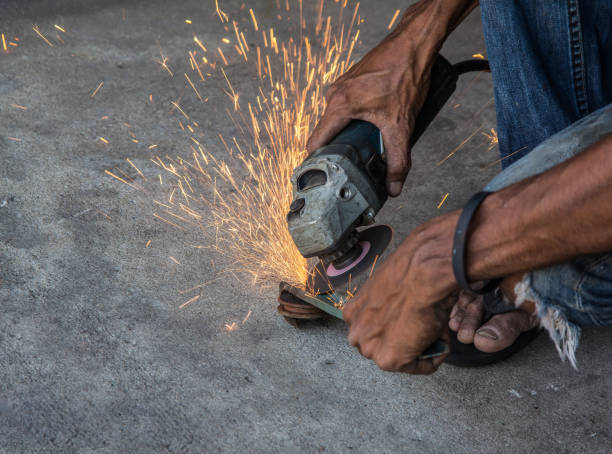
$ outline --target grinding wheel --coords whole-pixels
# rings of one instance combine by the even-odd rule
[[[307,287],[314,293],[328,293],[336,289],[348,286],[349,282],[355,282],[356,278],[365,272],[369,273],[377,260],[383,253],[390,243],[392,236],[392,229],[386,225],[377,225],[358,232],[359,238],[358,243],[361,248],[361,252],[353,262],[338,269],[332,264],[326,264],[320,260],[311,272]]]

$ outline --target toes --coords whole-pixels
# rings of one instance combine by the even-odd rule
[[[484,312],[484,305],[481,298],[479,298],[474,300],[466,307],[459,327],[457,331],[457,339],[463,343],[468,344],[473,342],[475,333],[480,327],[482,323]]]
[[[496,352],[508,347],[515,341],[522,332],[529,330],[532,326],[532,321],[530,315],[522,311],[518,310],[502,314],[495,315],[477,331],[473,341],[476,348],[484,352]]]
[[[459,313],[458,307],[456,303],[453,307],[449,320],[448,324],[450,329],[455,332],[459,330],[460,325],[461,321],[463,318],[463,312]]]
[[[471,295],[465,292],[461,292],[456,302],[451,311],[449,322],[449,328],[454,331],[458,332],[460,328],[462,320],[465,316],[467,307],[473,302],[474,302],[477,297]]]

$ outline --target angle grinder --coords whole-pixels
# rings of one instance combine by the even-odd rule
[[[354,120],[328,144],[318,149],[306,158],[303,163],[294,169],[291,180],[293,188],[293,199],[287,215],[287,223],[290,234],[299,251],[305,258],[318,257],[318,263],[311,271],[309,280],[306,284],[307,291],[314,295],[348,290],[347,285],[372,267],[391,241],[392,231],[389,226],[379,225],[364,229],[360,228],[374,224],[376,215],[389,197],[385,187],[386,169],[382,134],[372,123]],[[460,74],[471,71],[488,71],[489,67],[487,60],[469,60],[452,65],[439,54],[432,68],[428,94],[415,123],[410,142],[411,148],[416,143],[454,91]],[[304,311],[301,303],[308,304],[296,297],[296,292],[289,296],[285,285],[285,299],[281,291],[279,312],[290,318],[293,311],[300,318],[314,318],[318,311]]]

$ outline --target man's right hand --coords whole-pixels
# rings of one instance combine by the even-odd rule
[[[327,144],[354,119],[369,121],[381,130],[386,153],[387,169],[387,190],[391,196],[398,196],[411,166],[409,144],[415,120],[425,100],[429,86],[431,68],[438,51],[447,35],[454,27],[478,2],[471,0],[423,0],[410,7],[395,30],[329,87],[326,98],[328,106],[308,142],[307,147],[309,154]]]

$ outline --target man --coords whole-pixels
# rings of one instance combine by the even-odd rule
[[[575,366],[575,352],[581,325],[612,325],[612,213],[612,2],[605,1],[553,0],[546,1],[524,0],[509,1],[481,0],[480,4],[486,45],[494,84],[499,144],[504,169],[484,190],[494,192],[484,199],[465,231],[465,262],[453,265],[453,239],[461,211],[438,217],[415,229],[378,269],[344,311],[350,343],[384,370],[432,374],[445,358],[418,360],[417,356],[437,338],[449,339],[448,328],[456,332],[458,340],[488,354],[511,347],[519,336],[539,323],[546,328],[561,354]],[[387,187],[390,195],[398,196],[410,167],[409,136],[427,91],[430,68],[444,40],[479,3],[473,0],[422,0],[409,7],[396,29],[328,89],[328,108],[309,141],[309,152],[325,144],[353,119],[367,120],[381,129],[387,155]],[[484,298],[459,289],[457,265],[472,283],[501,277],[497,299],[514,304],[517,309],[484,319]]]

